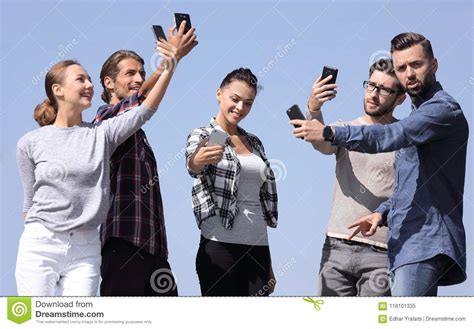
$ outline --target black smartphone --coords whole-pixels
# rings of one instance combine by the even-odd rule
[[[286,111],[288,116],[290,119],[291,120],[299,119],[302,120],[306,120],[305,116],[303,114],[300,109],[298,105],[297,106],[296,104],[292,106]],[[299,125],[295,124],[293,126],[296,128],[302,127]],[[304,138],[299,137],[302,139]]]
[[[185,29],[184,33],[186,33],[190,30],[192,26],[191,23],[190,16],[189,14],[181,13],[176,13],[174,14],[175,18],[176,29],[179,29],[179,25],[180,26],[182,21],[185,20],[186,22]]]
[[[323,69],[321,77],[321,81],[322,80],[331,75],[332,75],[332,78],[325,84],[335,84],[338,72],[338,69],[336,68],[331,67],[327,66],[324,66]]]
[[[158,25],[153,25],[153,31],[155,35],[157,41],[158,40],[159,42],[160,38],[165,40],[166,41],[167,39],[163,29],[162,26]]]

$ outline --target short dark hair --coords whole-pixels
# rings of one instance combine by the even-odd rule
[[[391,59],[387,58],[383,58],[378,60],[371,65],[369,69],[369,77],[372,75],[375,70],[383,72],[393,76],[396,77],[394,70],[393,63]]]
[[[414,32],[406,32],[396,35],[391,41],[391,53],[393,54],[394,51],[399,51],[404,50],[419,44],[421,45],[425,53],[430,60],[434,58],[433,50],[432,49],[431,42],[422,35]]]
[[[220,86],[220,88],[222,88],[229,84],[233,81],[235,80],[244,82],[255,91],[255,94],[262,89],[262,87],[258,85],[258,81],[256,76],[254,75],[250,69],[246,68],[238,68],[227,74],[225,78],[223,80]]]
[[[106,87],[104,82],[106,75],[115,81],[119,72],[118,64],[123,60],[128,58],[132,58],[138,61],[144,66],[144,62],[143,58],[133,51],[129,50],[120,50],[113,53],[105,62],[102,67],[100,75],[100,79],[103,89],[101,97],[104,102],[109,103],[112,96],[110,92]]]
[[[393,77],[398,80],[395,73],[393,63],[391,59],[387,58],[383,58],[378,60],[371,65],[369,69],[369,78],[371,77],[374,71],[379,71],[387,74]],[[399,81],[398,84],[398,88],[397,90],[399,95],[405,93]]]

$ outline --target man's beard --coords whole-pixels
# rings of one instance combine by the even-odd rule
[[[408,95],[412,97],[415,97],[425,93],[428,89],[429,90],[436,81],[435,75],[430,73],[425,79],[424,81],[418,80],[420,85],[418,89],[419,90],[411,90],[407,87],[403,87],[403,88]]]
[[[118,89],[120,88],[115,88],[114,91],[114,93],[117,99],[120,100],[124,99],[124,98],[128,96],[120,91],[122,90]]]
[[[396,99],[394,101],[389,104],[387,104],[383,107],[380,107],[380,104],[378,110],[371,112],[368,111],[366,102],[364,100],[364,110],[366,114],[372,117],[378,118],[389,114],[394,111],[394,106]]]

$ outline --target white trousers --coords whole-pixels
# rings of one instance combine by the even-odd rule
[[[25,228],[20,240],[15,274],[17,285],[18,296],[93,296],[97,295],[100,277],[101,249],[100,239],[98,230],[74,230],[66,232],[53,232],[40,223],[34,222],[25,224]]]

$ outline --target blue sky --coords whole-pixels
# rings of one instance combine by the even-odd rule
[[[275,295],[315,295],[322,246],[331,203],[335,163],[334,157],[318,154],[309,144],[293,138],[285,111],[295,102],[304,108],[312,83],[325,65],[338,67],[338,97],[324,107],[326,122],[356,118],[363,113],[363,96],[362,81],[366,79],[371,61],[387,54],[391,38],[400,32],[415,31],[423,34],[432,41],[434,52],[439,61],[438,78],[445,90],[457,99],[471,124],[474,87],[472,1],[190,1],[1,1],[0,75],[1,79],[0,136],[1,153],[0,158],[0,295],[16,295],[14,271],[19,237],[23,228],[21,213],[22,189],[15,161],[16,142],[24,133],[37,127],[32,117],[34,107],[44,99],[44,72],[55,61],[68,58],[78,59],[92,77],[95,87],[93,106],[85,112],[84,120],[90,120],[102,103],[99,76],[101,65],[110,54],[119,49],[133,49],[145,59],[147,74],[151,74],[154,40],[150,25],[172,26],[174,12],[188,12],[197,31],[199,46],[181,62],[156,116],[144,127],[158,161],[172,268],[177,278],[180,295],[200,295],[195,266],[199,235],[191,209],[190,191],[192,183],[184,168],[184,148],[187,135],[193,128],[205,125],[218,109],[214,92],[226,74],[237,67],[251,67],[264,88],[242,126],[262,139],[277,176],[280,203],[279,228],[270,230],[270,243],[277,284]],[[468,250],[468,280],[462,284],[440,289],[440,295],[474,295],[474,282],[472,278],[474,193],[473,188],[473,142],[469,146],[465,194],[464,213]],[[409,99],[394,112],[398,118],[406,117],[410,110]]]

